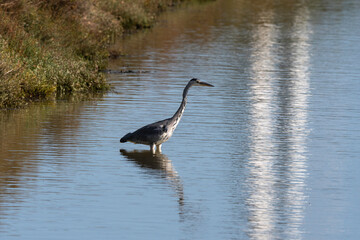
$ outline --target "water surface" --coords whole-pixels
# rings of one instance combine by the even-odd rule
[[[360,58],[360,6],[356,0],[330,1],[256,1],[220,0],[204,4],[187,6],[177,11],[164,15],[153,29],[128,37],[113,47],[125,54],[112,61],[109,67],[113,72],[107,76],[115,90],[91,101],[36,104],[26,109],[0,113],[0,239],[179,239],[359,239],[360,210],[358,206],[360,199],[360,177],[356,170],[360,168],[360,106],[360,68],[358,62]],[[215,89],[196,87],[190,89],[187,109],[173,137],[163,145],[163,154],[151,155],[147,146],[118,143],[121,136],[146,124],[172,116],[180,103],[183,88],[191,77],[196,77],[215,85]],[[124,74],[115,73],[120,70],[132,70]]]

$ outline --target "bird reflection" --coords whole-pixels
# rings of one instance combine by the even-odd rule
[[[160,173],[160,175],[165,177],[170,185],[174,190],[178,199],[180,209],[180,213],[182,213],[184,202],[184,194],[183,185],[179,175],[172,165],[172,161],[164,154],[157,152],[154,154],[150,151],[128,151],[121,149],[120,151],[122,155],[126,157],[130,161],[134,162],[140,167],[146,169],[151,169],[159,171],[150,171],[148,172],[157,175]]]

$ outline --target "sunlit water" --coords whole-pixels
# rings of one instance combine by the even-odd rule
[[[357,0],[332,1],[262,1],[220,0],[215,2],[192,6],[163,16],[155,28],[126,39],[113,47],[125,53],[108,66],[115,71],[107,76],[114,88],[112,92],[93,100],[77,103],[36,104],[26,109],[0,113],[0,239],[360,239],[360,123],[360,13],[360,5]],[[183,88],[191,77],[196,77],[215,85],[215,88],[193,87],[190,91],[188,105],[183,118],[171,139],[163,145],[163,154],[151,155],[148,146],[118,143],[121,136],[146,124],[172,116],[180,103]],[[117,70],[132,70],[132,73],[118,74]]]

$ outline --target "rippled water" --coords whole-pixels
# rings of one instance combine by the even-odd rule
[[[360,6],[356,0],[330,1],[263,1],[219,0],[214,2],[191,6],[163,16],[155,28],[129,37],[113,47],[125,53],[111,62],[108,77],[114,88],[112,92],[90,101],[78,102],[60,102],[53,104],[35,104],[27,109],[0,113],[0,239],[352,239],[360,239],[360,192],[360,161],[360,80],[360,43]],[[163,154],[152,155],[146,145],[119,144],[119,139],[126,133],[151,122],[171,117],[180,104],[183,87],[192,76],[214,84],[215,88],[194,87],[190,90],[187,108],[183,118],[171,139],[163,145]],[[119,70],[132,71],[120,75]]]

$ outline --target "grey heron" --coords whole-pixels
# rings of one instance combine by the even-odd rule
[[[172,117],[164,120],[149,124],[139,129],[134,132],[127,134],[120,139],[121,143],[127,142],[131,142],[137,144],[141,144],[150,145],[150,149],[154,154],[156,145],[156,151],[161,152],[161,144],[167,141],[171,137],[181,118],[184,112],[187,102],[187,96],[189,89],[193,86],[202,86],[215,87],[209,83],[203,82],[196,78],[192,78],[188,83],[184,89],[183,94],[182,101],[178,109]]]

